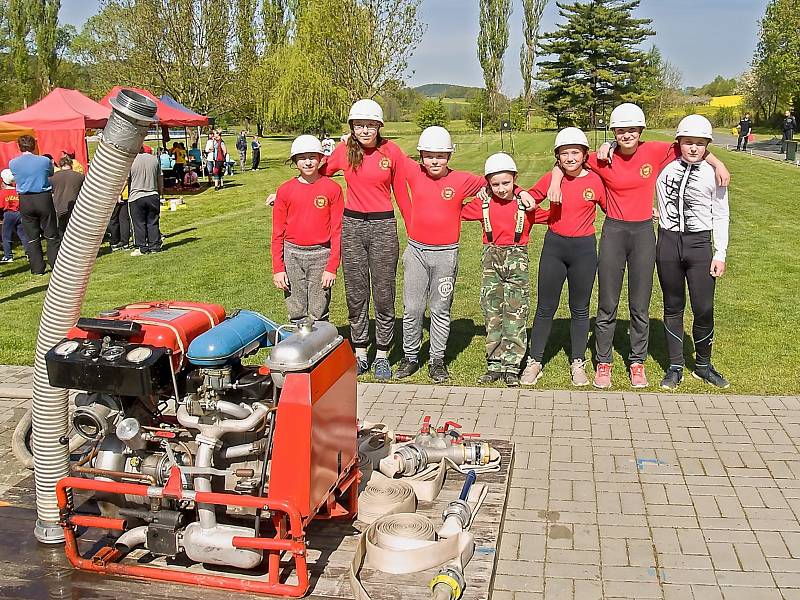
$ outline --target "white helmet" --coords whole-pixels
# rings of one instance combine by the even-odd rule
[[[354,103],[351,108],[348,117],[348,121],[359,120],[371,120],[380,122],[383,126],[384,122],[383,111],[381,107],[376,101],[369,99],[362,99]]]
[[[507,171],[517,173],[517,167],[514,160],[510,155],[500,152],[502,153],[495,153],[486,159],[484,172],[486,177],[499,172],[503,172]]]
[[[581,129],[574,127],[567,127],[558,132],[555,140],[554,149],[557,151],[561,146],[570,145],[578,145],[583,146],[588,150],[590,147],[588,140],[585,134]]]
[[[676,131],[676,139],[683,136],[696,137],[704,138],[713,141],[713,132],[712,125],[706,117],[696,114],[684,117],[680,122]]]
[[[637,105],[630,103],[623,103],[613,109],[610,118],[610,128],[639,127],[646,127],[645,116],[643,110]]]
[[[454,149],[450,133],[444,127],[436,126],[432,126],[423,130],[419,138],[417,149],[419,151],[442,152],[453,152]]]
[[[6,168],[0,172],[0,177],[5,185],[11,185],[15,182],[15,177],[10,169]]]
[[[298,154],[309,153],[313,153],[324,154],[320,140],[315,136],[306,134],[299,136],[293,140],[291,147],[290,154],[292,158]]]

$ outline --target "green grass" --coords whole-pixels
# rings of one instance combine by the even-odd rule
[[[271,211],[262,204],[266,194],[292,175],[292,168],[283,165],[291,137],[270,137],[261,141],[267,168],[256,173],[247,172],[229,179],[224,191],[205,190],[187,198],[187,209],[162,213],[161,228],[167,236],[164,253],[137,258],[102,250],[91,279],[82,314],[93,315],[100,310],[137,300],[171,298],[221,303],[229,310],[248,307],[283,321],[287,316],[282,296],[271,284],[269,245]],[[728,271],[717,287],[715,364],[732,382],[731,394],[800,394],[800,347],[794,338],[800,326],[800,306],[796,300],[800,266],[793,253],[798,239],[793,214],[797,193],[797,167],[717,150],[734,175],[731,187],[732,221]],[[460,265],[452,313],[453,323],[447,357],[455,385],[471,385],[484,368],[484,330],[479,305],[481,235],[479,223],[468,223],[463,226]],[[37,328],[46,282],[29,275],[26,261],[0,266],[0,364],[31,364]],[[552,133],[515,134],[514,140],[521,185],[530,186],[552,165]],[[568,315],[565,292],[546,354],[548,360],[540,388],[568,388]],[[500,149],[499,136],[454,135],[459,150],[452,159],[453,168],[480,171],[487,154]],[[651,383],[659,382],[666,362],[660,291],[656,280],[651,309],[651,356],[647,364]],[[627,390],[627,380],[620,355],[627,356],[627,310],[624,292],[616,338],[614,388]],[[341,275],[335,287],[331,318],[346,333],[346,310]],[[392,123],[386,128],[409,153],[416,145],[417,130]],[[536,228],[530,248],[534,304],[536,275],[544,228]],[[688,377],[680,391],[694,393],[712,391]],[[410,380],[416,383],[429,383],[425,368]],[[402,315],[402,285],[398,285],[397,315]],[[392,351],[393,363],[400,358],[399,346]],[[591,314],[596,311],[596,297],[592,301]],[[422,356],[427,357],[427,337]]]

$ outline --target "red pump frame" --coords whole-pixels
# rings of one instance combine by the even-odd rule
[[[73,477],[62,478],[57,484],[56,493],[60,514],[60,525],[64,528],[66,557],[74,567],[90,571],[246,592],[302,598],[308,592],[309,581],[306,557],[305,527],[313,518],[353,518],[357,512],[358,482],[360,475],[357,463],[352,463],[342,474],[337,486],[320,508],[325,509],[327,514],[311,514],[304,520],[298,508],[287,500],[225,493],[183,491],[181,483],[181,473],[174,467],[166,484],[163,488],[130,483]],[[200,503],[261,509],[270,511],[276,531],[275,537],[234,537],[232,541],[235,547],[265,550],[268,566],[266,582],[226,576],[192,573],[182,570],[118,563],[122,553],[110,546],[103,547],[90,558],[83,558],[79,552],[75,527],[97,527],[114,530],[125,530],[125,520],[73,513],[71,490],[83,490],[137,496],[144,498],[187,499]],[[298,581],[296,585],[280,583],[280,556],[284,551],[292,554]],[[336,499],[336,491],[340,493],[347,506],[342,506]]]

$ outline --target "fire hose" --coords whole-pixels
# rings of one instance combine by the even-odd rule
[[[151,100],[129,90],[123,90],[111,101],[113,109],[73,211],[45,297],[35,353],[32,416],[37,512],[35,536],[42,543],[61,543],[66,538],[59,523],[59,513],[55,490],[57,482],[69,474],[69,458],[67,446],[61,443],[68,430],[68,391],[50,386],[44,354],[64,337],[77,320],[93,266],[109,219],[127,178],[133,161],[140,149],[148,128],[155,115],[156,107]]]
[[[375,521],[365,530],[361,537],[349,570],[349,580],[356,600],[372,600],[359,578],[360,569],[364,566],[388,573],[401,574],[422,571],[446,564],[432,581],[430,585],[434,599],[454,600],[460,597],[464,587],[463,571],[474,551],[474,538],[468,529],[487,493],[485,485],[474,485],[475,473],[471,471],[466,480],[459,499],[448,504],[443,513],[444,524],[438,531],[428,517],[414,513],[386,514]],[[387,497],[373,497],[369,509],[372,513],[379,512],[383,500],[388,507],[395,499]],[[365,507],[360,505],[360,520]],[[387,486],[404,482],[390,482]]]

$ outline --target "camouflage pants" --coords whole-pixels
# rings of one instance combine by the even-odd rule
[[[526,246],[511,246],[505,247],[486,245],[483,247],[482,260],[481,306],[486,328],[486,349],[488,370],[497,372],[518,371],[525,356],[527,339],[526,330],[530,304],[530,283],[528,250]]]

